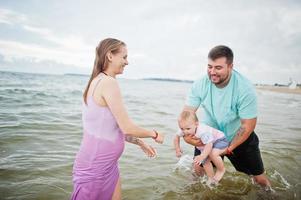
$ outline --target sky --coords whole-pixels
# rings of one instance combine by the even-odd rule
[[[92,70],[96,47],[101,40],[110,37],[120,39],[127,44],[129,64],[121,77],[126,78],[168,78],[194,80],[206,74],[207,56],[210,49],[217,45],[227,45],[234,51],[234,68],[254,83],[269,84],[279,83],[284,84],[288,83],[290,78],[301,84],[301,66],[300,62],[301,48],[301,1],[283,0],[260,0],[248,1],[230,0],[226,1],[184,0],[129,0],[125,1],[119,0],[104,1],[100,0],[53,0],[49,1],[35,0],[14,0],[6,1],[0,0],[0,71],[10,71],[59,74],[70,73],[90,74]]]

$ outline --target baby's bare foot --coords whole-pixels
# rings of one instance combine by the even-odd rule
[[[207,182],[206,183],[207,186],[211,188],[217,186],[218,185],[218,181],[213,178],[208,178]]]
[[[221,180],[225,172],[225,168],[222,170],[217,170],[216,173],[213,178],[218,182]]]

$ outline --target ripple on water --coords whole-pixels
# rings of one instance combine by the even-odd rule
[[[122,179],[124,199],[168,199],[264,199],[300,199],[301,186],[300,179],[301,158],[300,153],[301,133],[300,115],[301,96],[263,92],[258,93],[259,115],[257,126],[260,140],[260,145],[267,175],[270,179],[276,194],[268,194],[252,183],[249,177],[236,171],[226,158],[225,163],[227,171],[217,188],[210,188],[205,185],[206,179],[200,179],[193,176],[191,167],[193,151],[192,147],[182,142],[182,148],[189,158],[181,163],[174,157],[174,149],[172,145],[173,134],[177,129],[177,117],[183,106],[186,94],[190,86],[189,84],[124,79],[120,82],[130,117],[138,124],[150,129],[155,128],[165,134],[166,138],[164,145],[159,145],[150,139],[144,139],[158,150],[158,157],[154,159],[147,159],[135,145],[127,145],[126,151],[120,160],[120,170]],[[68,199],[72,190],[72,165],[82,137],[81,112],[82,92],[86,85],[88,77],[56,76],[0,72],[0,194],[0,198],[7,199],[43,199],[47,200]],[[202,110],[198,113],[202,116]]]

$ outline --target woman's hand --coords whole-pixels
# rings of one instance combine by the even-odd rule
[[[151,146],[145,143],[143,142],[145,141],[140,140],[139,143],[140,148],[142,149],[145,154],[149,157],[155,157],[157,154],[156,150]]]
[[[162,144],[164,140],[164,135],[163,135],[159,133],[155,130],[154,129],[154,134],[155,132],[156,136],[152,138],[158,143]]]

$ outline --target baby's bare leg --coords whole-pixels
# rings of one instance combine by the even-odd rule
[[[207,176],[209,177],[207,178],[213,178],[214,174],[214,172],[212,164],[210,158],[208,157],[206,161],[203,165],[205,171]]]
[[[226,150],[224,149],[216,149],[214,148],[209,155],[210,158],[216,167],[216,172],[214,176],[213,177],[214,180],[218,182],[221,180],[225,172],[225,169],[223,161],[220,155]]]

